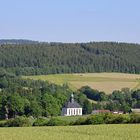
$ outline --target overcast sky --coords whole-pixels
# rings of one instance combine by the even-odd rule
[[[114,41],[125,42],[140,43],[140,0],[0,0],[0,39],[29,39],[41,41],[54,42],[78,42],[101,41]]]

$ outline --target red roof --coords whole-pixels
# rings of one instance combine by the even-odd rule
[[[93,112],[100,113],[110,113],[110,110],[93,110]]]

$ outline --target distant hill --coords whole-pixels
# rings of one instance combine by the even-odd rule
[[[0,39],[0,45],[6,44],[4,45],[9,44],[35,44],[40,42],[36,41],[28,40],[18,39]]]
[[[117,43],[113,42],[101,42],[79,43],[40,43],[35,41],[21,40],[13,40],[3,43],[0,48],[0,69],[3,69],[9,72],[15,73],[17,75],[35,75],[44,74],[67,73],[81,73],[104,72],[118,72],[131,73],[135,73],[140,74],[140,45],[138,44]]]

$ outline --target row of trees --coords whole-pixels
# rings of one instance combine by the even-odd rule
[[[40,74],[61,73],[66,73],[89,72],[121,72],[136,73],[140,73],[140,65],[139,61],[140,57],[139,52],[140,54],[140,45],[136,44],[114,43],[100,42],[98,43],[92,42],[90,43],[77,43],[73,44],[73,43],[69,44],[61,43],[45,43],[21,44],[1,45],[0,48],[0,68],[6,70],[6,71],[15,73],[17,75],[36,75]]]
[[[127,88],[125,88],[120,91],[113,91],[113,93],[109,95],[108,95],[103,92],[99,92],[98,90],[91,89],[91,88],[87,86],[80,88],[80,92],[81,92],[87,96],[87,98],[91,99],[92,100],[97,101],[96,105],[94,102],[93,107],[95,109],[108,109],[112,111],[117,111],[130,112],[131,110],[131,108],[140,108],[140,89],[134,91]]]

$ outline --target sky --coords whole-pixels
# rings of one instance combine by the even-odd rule
[[[130,42],[133,43],[140,43],[140,0],[0,0],[0,39],[28,39],[40,41],[53,42],[79,42],[102,41]]]

